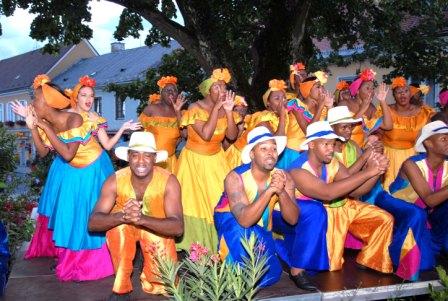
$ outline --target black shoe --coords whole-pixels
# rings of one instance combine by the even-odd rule
[[[289,278],[294,282],[297,287],[303,290],[314,292],[318,290],[317,288],[311,281],[307,276],[305,272],[302,272],[297,275],[291,275],[293,274],[289,273]]]
[[[131,299],[130,300],[131,293],[121,294],[119,294],[113,293],[109,296],[108,301],[130,301]]]

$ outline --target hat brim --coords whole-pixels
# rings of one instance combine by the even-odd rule
[[[278,155],[280,155],[284,150],[286,146],[287,142],[287,137],[285,136],[273,136],[271,137],[263,137],[258,140],[257,141],[250,144],[247,144],[243,149],[241,155],[241,160],[243,164],[247,164],[251,162],[250,153],[250,152],[257,144],[270,140],[275,140],[276,142]]]
[[[333,133],[331,134],[326,135],[319,137],[314,137],[307,139],[300,145],[300,149],[303,150],[308,150],[308,146],[309,142],[319,139],[336,139],[340,140],[344,142],[345,140],[344,138]]]
[[[127,162],[128,160],[128,151],[131,150],[138,151],[142,152],[155,153],[156,155],[155,163],[166,161],[168,157],[168,155],[167,151],[163,150],[156,150],[150,147],[131,147],[133,148],[125,147],[117,147],[115,150],[115,155],[120,159]]]
[[[417,140],[414,148],[417,152],[421,153],[426,152],[426,150],[423,144],[424,141],[434,135],[439,134],[448,134],[448,129],[442,129],[442,130],[435,132],[431,132],[426,135],[421,135]]]
[[[333,122],[331,121],[329,121],[329,124],[332,125],[344,123],[353,124],[357,123],[361,123],[363,121],[362,118],[352,119],[354,118],[348,118],[346,119],[340,119]]]

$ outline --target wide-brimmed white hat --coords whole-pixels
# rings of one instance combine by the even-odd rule
[[[426,150],[423,144],[424,141],[428,138],[434,135],[439,134],[448,134],[448,125],[443,122],[439,120],[433,122],[431,122],[425,125],[422,129],[420,135],[417,140],[415,146],[415,150],[418,152],[426,152]]]
[[[153,134],[149,132],[133,132],[129,142],[128,147],[123,147],[123,146],[115,148],[115,154],[120,160],[128,161],[128,151],[131,150],[142,152],[155,153],[156,155],[156,163],[164,161],[168,158],[168,152],[165,150],[157,150],[155,140]]]
[[[308,125],[306,131],[306,140],[300,145],[300,149],[304,150],[308,150],[308,143],[314,140],[321,139],[338,139],[342,141],[346,140],[342,137],[337,135],[333,130],[330,125],[328,121],[317,121],[319,122],[315,122]]]
[[[247,145],[242,149],[241,157],[242,163],[246,164],[251,162],[250,151],[258,144],[265,141],[270,140],[274,140],[276,141],[278,156],[282,153],[286,146],[287,142],[287,136],[276,136],[271,133],[268,128],[261,126],[255,128],[248,133],[247,141]]]
[[[337,106],[328,110],[327,116],[327,120],[329,123],[331,125],[343,123],[358,123],[362,122],[362,118],[353,119],[353,113],[350,112],[347,106]]]

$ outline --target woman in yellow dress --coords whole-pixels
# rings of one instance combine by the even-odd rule
[[[390,184],[394,181],[398,174],[401,165],[406,159],[415,154],[414,146],[417,138],[422,128],[430,119],[434,113],[433,109],[425,105],[420,106],[414,105],[410,103],[411,97],[409,87],[404,77],[397,77],[392,80],[391,87],[393,91],[393,95],[395,100],[395,104],[390,105],[390,109],[393,122],[393,129],[389,131],[384,131],[383,136],[384,149],[385,155],[390,159],[390,166],[385,175],[383,185],[385,189],[388,189]]]
[[[213,215],[214,207],[218,201],[224,188],[223,185],[225,177],[230,170],[221,144],[225,137],[230,140],[236,140],[238,132],[237,124],[240,120],[239,115],[233,112],[234,100],[234,93],[226,90],[226,85],[231,79],[230,72],[225,68],[213,70],[212,76],[202,82],[199,89],[204,98],[190,105],[188,109],[183,115],[181,121],[181,127],[186,127],[188,136],[186,144],[179,157],[175,173],[182,187],[182,199],[184,215],[184,234],[176,248],[188,251],[192,243],[198,242],[216,253],[218,243],[216,230],[214,226]]]
[[[247,142],[247,134],[245,130],[245,122],[238,123],[238,137],[232,144],[226,138],[223,142],[223,147],[225,150],[225,155],[231,169],[232,169],[242,164],[241,159],[241,153],[243,148]],[[242,121],[243,120],[250,119],[250,115],[247,114],[248,110],[248,107],[244,97],[237,95],[236,94],[234,102],[234,111],[238,113]]]
[[[352,135],[351,139],[357,143],[361,148],[365,144],[369,135],[379,129],[386,130],[392,129],[392,120],[390,111],[385,98],[381,98],[377,96],[380,105],[376,108],[372,103],[375,92],[374,80],[376,73],[371,69],[366,69],[361,72],[358,78],[351,83],[349,88],[351,96],[354,97],[349,100],[341,99],[337,106],[347,106],[354,115],[354,118],[362,118],[363,120],[362,124],[355,126]],[[385,91],[387,93],[385,84],[381,84],[378,92],[382,97]]]
[[[173,76],[164,76],[156,83],[160,89],[160,94],[154,94],[150,95],[148,104],[139,117],[139,119],[145,131],[151,132],[155,137],[157,149],[162,149],[167,151],[169,156],[166,162],[165,161],[157,164],[171,172],[174,172],[177,159],[175,153],[177,144],[181,135],[179,127],[181,115],[181,109],[185,102],[185,97],[177,91],[177,78]]]

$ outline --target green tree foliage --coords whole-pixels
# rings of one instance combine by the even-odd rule
[[[3,125],[0,125],[0,183],[4,183],[6,175],[11,172],[16,168],[17,162],[16,148],[17,148],[15,135],[12,133],[7,131]]]
[[[272,78],[285,78],[288,73],[288,66],[292,61],[301,60],[308,63],[311,72],[330,63],[347,64],[351,62],[368,59],[378,66],[396,68],[395,72],[417,79],[428,79],[438,81],[448,81],[447,39],[441,38],[446,35],[447,13],[448,4],[446,0],[423,1],[418,0],[253,0],[207,0],[108,0],[124,7],[115,34],[116,39],[137,35],[143,18],[153,25],[147,34],[146,45],[157,43],[167,44],[169,38],[176,39],[208,74],[214,67],[226,66],[232,70],[234,87],[248,98],[250,105],[261,107],[260,97],[266,88],[268,80]],[[89,0],[2,0],[0,7],[0,14],[11,15],[18,6],[37,15],[31,26],[31,37],[41,41],[48,39],[47,50],[54,51],[63,44],[78,43],[81,38],[92,38],[92,31],[86,24],[91,18]],[[359,42],[365,50],[347,59],[334,52],[327,58],[323,58],[313,41],[325,38],[329,40],[334,50],[344,46],[350,48]],[[182,16],[183,24],[173,21],[178,13]]]

